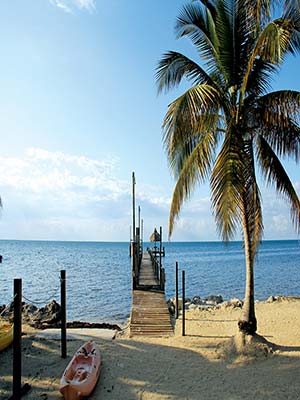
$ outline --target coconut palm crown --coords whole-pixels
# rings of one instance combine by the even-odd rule
[[[222,239],[228,241],[234,237],[238,228],[242,230],[246,264],[246,287],[244,308],[239,323],[240,332],[253,335],[257,329],[254,305],[254,261],[263,233],[263,224],[261,196],[257,181],[257,173],[288,201],[290,206],[292,222],[299,233],[300,202],[295,189],[281,162],[282,155],[298,161],[300,153],[300,93],[292,90],[271,91],[270,83],[288,53],[297,53],[300,48],[300,15],[298,2],[287,2],[282,17],[272,21],[270,10],[273,1],[234,0],[224,0],[206,1],[202,0],[184,6],[177,20],[176,31],[178,38],[187,37],[194,45],[202,65],[177,52],[169,51],[161,57],[156,72],[158,91],[167,91],[179,85],[183,78],[191,82],[190,88],[170,104],[163,122],[164,143],[170,167],[176,179],[170,210],[169,231],[170,237],[182,205],[190,196],[196,185],[210,179],[212,207],[217,227]]]

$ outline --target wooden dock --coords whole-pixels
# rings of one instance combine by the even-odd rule
[[[164,290],[161,290],[161,285],[155,274],[151,259],[149,253],[143,253],[137,286],[132,295],[132,305],[130,325],[130,336],[169,336],[173,334],[173,329],[170,318],[170,315],[167,307]]]

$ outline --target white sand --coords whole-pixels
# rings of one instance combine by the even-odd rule
[[[278,349],[272,354],[256,353],[252,356],[237,356],[232,353],[224,354],[222,350],[237,331],[237,322],[241,309],[221,309],[187,312],[186,337],[181,337],[181,320],[177,322],[174,338],[130,338],[125,334],[112,341],[95,338],[101,350],[103,365],[100,379],[91,399],[104,400],[110,399],[121,400],[195,399],[204,400],[218,399],[222,400],[269,399],[275,400],[300,399],[300,300],[257,304],[258,333],[264,336],[269,341],[278,345]],[[58,390],[60,377],[73,352],[83,343],[77,340],[68,342],[68,360],[60,359],[60,342],[52,340],[35,338],[29,329],[27,335],[23,339],[23,381],[32,384],[31,392],[23,400],[54,399],[63,399]],[[0,399],[7,399],[11,393],[12,371],[12,350],[8,349],[0,354]]]

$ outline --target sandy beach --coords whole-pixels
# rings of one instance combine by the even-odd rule
[[[237,320],[241,311],[239,308],[227,308],[223,306],[217,309],[210,309],[202,311],[188,311],[186,317],[186,337],[181,337],[181,319],[177,321],[174,337],[167,338],[129,338],[127,330],[112,340],[95,339],[101,350],[103,365],[100,379],[91,399],[103,400],[110,399],[134,400],[181,399],[221,399],[225,400],[252,399],[300,399],[300,300],[289,299],[272,303],[260,302],[256,305],[258,324],[258,333],[277,346],[273,352],[263,351],[255,351],[249,355],[239,355],[227,350],[231,337],[237,333]],[[32,400],[45,399],[63,399],[58,390],[60,377],[73,352],[82,344],[81,340],[68,341],[68,358],[64,360],[60,358],[60,341],[36,338],[34,330],[24,326],[25,334],[23,338],[23,382],[32,385],[32,389],[24,399]],[[12,380],[12,348],[0,353],[0,398],[4,400],[10,396]],[[89,334],[93,339],[93,330]]]

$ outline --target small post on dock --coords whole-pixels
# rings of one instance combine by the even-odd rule
[[[185,336],[185,272],[183,269],[182,274],[182,336]]]
[[[65,270],[61,270],[61,320],[61,357],[66,359],[67,355],[67,338],[66,329],[67,325],[66,318],[66,272]]]
[[[141,209],[139,205],[138,207],[138,225],[139,229],[141,225]]]
[[[137,277],[136,273],[137,265],[136,267],[137,258],[136,251],[137,253],[136,244],[136,234],[135,213],[135,186],[136,182],[135,178],[135,174],[136,173],[132,172],[132,219],[133,217],[132,234],[131,250],[132,266],[132,289],[135,290],[137,286]]]
[[[139,280],[140,265],[141,261],[140,246],[140,229],[138,226],[136,229],[136,234],[135,238],[136,238],[135,242],[136,252],[136,258],[135,267],[136,279],[137,285]]]
[[[135,290],[137,286],[136,266],[136,257],[137,259],[136,252],[136,244],[134,240],[132,243],[132,259],[131,257],[132,265],[132,290]]]
[[[21,355],[21,346],[22,324],[22,311],[21,313],[22,305],[22,279],[14,279],[14,324],[13,347],[13,394],[12,398],[15,400],[21,399],[21,378],[22,374]]]
[[[176,313],[175,315],[177,320],[179,315],[178,302],[178,263],[176,260],[175,269],[175,300]]]
[[[160,260],[159,258],[160,262],[160,267],[162,264],[162,228],[160,225]]]
[[[143,219],[141,219],[141,233],[140,231],[141,237],[141,251],[143,254],[143,227],[144,229],[143,223]]]

